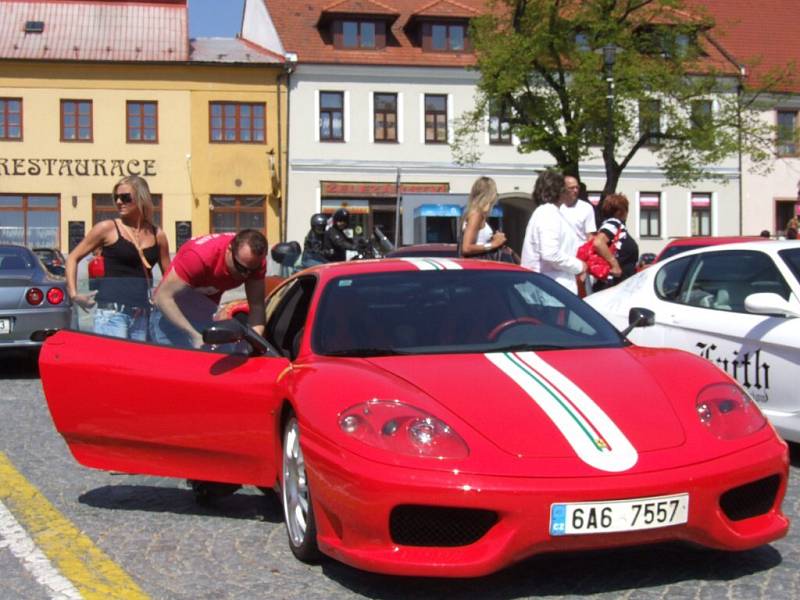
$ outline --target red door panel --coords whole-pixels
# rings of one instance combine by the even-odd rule
[[[45,343],[40,354],[40,370],[43,387],[56,428],[65,439],[77,461],[88,467],[134,473],[270,486],[275,482],[276,470],[274,414],[280,402],[276,377],[290,364],[283,358],[253,358],[163,347],[61,330]]]

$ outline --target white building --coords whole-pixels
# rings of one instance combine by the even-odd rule
[[[503,227],[513,248],[519,248],[532,205],[530,195],[536,172],[555,163],[547,153],[519,154],[512,139],[484,132],[480,162],[467,168],[454,163],[450,148],[455,117],[473,106],[478,72],[466,68],[475,63],[466,38],[468,20],[484,9],[484,0],[341,0],[308,0],[301,5],[275,0],[246,0],[242,37],[273,51],[297,58],[290,81],[287,209],[284,215],[287,239],[303,240],[311,215],[345,206],[357,215],[356,223],[368,233],[377,224],[391,237],[394,233],[398,175],[403,199],[403,242],[445,241],[446,231],[433,232],[436,240],[423,240],[414,228],[414,214],[422,204],[461,204],[476,177],[487,174],[496,180],[503,210]],[[670,237],[693,235],[735,235],[740,233],[740,189],[738,160],[733,159],[709,169],[729,177],[728,182],[709,181],[687,188],[668,186],[650,151],[640,151],[624,172],[617,190],[627,195],[632,204],[628,225],[644,252],[659,250]],[[581,165],[581,176],[592,197],[598,197],[606,177],[599,157]],[[742,232],[756,234],[767,225],[750,226],[748,218]]]

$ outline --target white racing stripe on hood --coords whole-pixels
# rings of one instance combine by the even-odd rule
[[[634,466],[638,459],[638,453],[617,426],[589,396],[570,380],[543,360],[534,352],[516,353],[486,353],[485,357],[521,387],[552,421],[575,451],[579,458],[592,467],[609,472],[619,472],[627,470]]]
[[[462,269],[462,266],[452,260],[445,258],[423,257],[404,257],[401,259],[409,262],[415,266],[420,270],[457,270]]]

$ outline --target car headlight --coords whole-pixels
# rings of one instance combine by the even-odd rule
[[[351,407],[339,415],[339,425],[342,431],[365,444],[386,450],[412,456],[446,459],[460,459],[469,456],[469,449],[460,436],[446,423],[424,411],[396,400],[382,400],[374,399]]]
[[[756,432],[766,425],[766,419],[758,407],[745,391],[738,386],[730,383],[718,383],[706,386],[699,392],[696,402],[697,413],[701,423],[720,439],[726,440],[735,439]]]

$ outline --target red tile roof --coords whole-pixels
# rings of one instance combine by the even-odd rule
[[[479,15],[480,11],[472,6],[468,6],[452,0],[435,0],[427,5],[416,10],[413,14],[418,17],[422,16],[429,17],[458,17],[471,18]]]
[[[748,73],[746,80],[748,86],[758,88],[771,70],[785,69],[793,63],[800,63],[800,2],[796,0],[690,0],[704,10],[717,22],[712,34],[738,63],[746,66]],[[785,81],[779,87],[780,91],[800,93],[800,82],[796,77]]]
[[[470,52],[454,53],[425,52],[417,45],[412,44],[406,26],[412,17],[432,16],[468,18],[478,14],[485,9],[486,0],[342,0],[338,2],[329,0],[263,0],[270,14],[285,50],[296,53],[301,63],[444,66],[464,67],[475,64],[475,56]],[[323,11],[332,14],[373,14],[400,15],[391,24],[386,48],[374,51],[336,49],[330,43],[326,43],[317,26]]]
[[[296,52],[300,63],[335,64],[357,64],[417,66],[467,67],[475,64],[475,56],[470,52],[453,53],[443,52],[425,52],[408,37],[416,34],[414,23],[419,18],[470,18],[487,11],[487,0],[369,0],[259,0],[265,3],[286,52]],[[391,35],[385,48],[378,50],[337,49],[333,47],[329,36],[322,35],[318,25],[325,26],[326,20],[321,16],[348,13],[353,14],[374,14],[399,15],[390,26]],[[708,56],[703,59],[702,70],[713,69],[725,73],[736,73],[736,69],[720,50],[707,42],[702,42]]]
[[[141,0],[137,2],[102,0],[72,0],[68,1],[40,0],[32,1],[0,0],[0,58],[11,59],[97,61],[156,61],[177,62],[189,60],[186,0]],[[28,21],[44,22],[44,30],[40,33],[25,33],[25,26]]]

